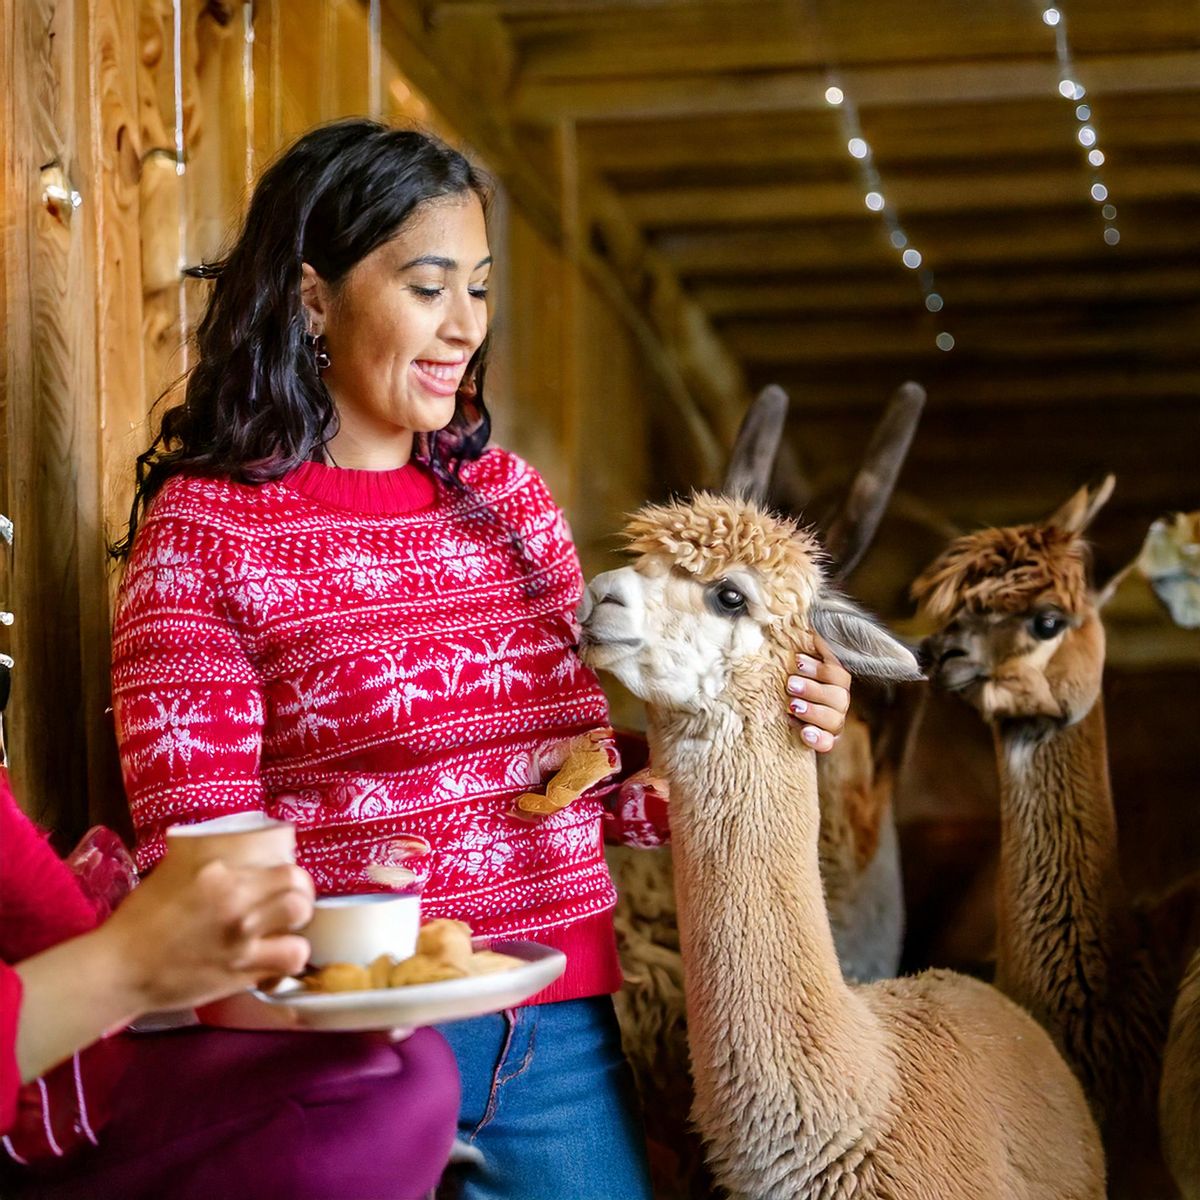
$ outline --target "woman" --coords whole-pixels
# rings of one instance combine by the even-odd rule
[[[169,858],[100,925],[89,897],[16,805],[0,770],[0,1194],[25,1200],[200,1200],[214,1195],[251,1194],[262,1200],[416,1200],[435,1183],[449,1153],[459,1096],[450,1050],[431,1030],[396,1045],[363,1036],[228,1034],[190,1030],[157,1038],[103,1037],[149,1011],[203,1004],[275,975],[299,971],[309,948],[296,931],[312,914],[313,883],[298,866],[232,868],[215,861],[198,868]]]
[[[486,446],[489,426],[483,391],[489,269],[485,182],[462,156],[427,136],[355,120],[317,129],[297,141],[259,181],[240,237],[219,265],[184,403],[166,412],[158,439],[141,458],[114,641],[114,699],[125,779],[144,869],[157,861],[167,823],[261,807],[298,824],[298,857],[323,893],[374,889],[411,851],[414,833],[426,842],[424,915],[465,919],[479,935],[533,938],[567,953],[567,972],[523,1009],[446,1027],[464,1082],[460,1134],[479,1153],[460,1179],[466,1197],[646,1197],[644,1151],[610,998],[621,982],[610,917],[615,898],[602,853],[602,836],[651,844],[665,836],[663,808],[642,778],[621,782],[603,691],[572,652],[582,577],[566,524],[538,475],[513,454]],[[514,806],[521,794],[542,789],[580,737],[608,746],[614,777],[554,813],[532,817]],[[839,667],[816,665],[805,684],[811,742],[826,749],[841,726],[849,679]]]

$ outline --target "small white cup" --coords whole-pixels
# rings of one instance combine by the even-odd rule
[[[338,961],[366,965],[383,954],[388,954],[398,960],[411,956],[415,951],[420,921],[420,897],[415,894],[376,894],[324,897],[316,900],[312,919],[302,932],[311,945],[310,962],[317,967]]]
[[[295,826],[289,822],[277,820],[259,812],[242,812],[190,824],[173,825],[166,830],[167,849],[174,859],[185,858],[196,866],[219,859],[232,866],[274,866],[295,861]]]

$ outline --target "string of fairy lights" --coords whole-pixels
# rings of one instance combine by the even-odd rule
[[[1076,139],[1085,152],[1091,178],[1089,193],[1093,201],[1100,205],[1100,214],[1104,223],[1103,238],[1106,244],[1114,246],[1120,242],[1120,232],[1116,224],[1117,208],[1111,201],[1109,189],[1102,177],[1100,169],[1105,163],[1106,157],[1099,144],[1092,107],[1086,100],[1086,88],[1079,82],[1067,31],[1066,15],[1061,4],[1043,8],[1041,15],[1043,23],[1053,31],[1059,70],[1058,93],[1075,106],[1074,113],[1077,122]]]
[[[857,164],[865,205],[871,212],[879,214],[885,226],[890,244],[899,254],[900,263],[907,269],[915,272],[926,310],[933,314],[940,314],[945,308],[944,297],[938,289],[934,274],[921,251],[913,245],[894,204],[887,198],[881,174],[876,163],[871,145],[863,135],[857,106],[838,73],[830,70],[824,95],[826,103],[837,111],[848,154]],[[955,338],[949,330],[941,329],[934,339],[938,349],[948,352],[955,347]]]
[[[901,265],[915,273],[927,312],[940,315],[946,307],[932,270],[921,251],[913,245],[895,205],[888,197],[869,141],[864,137],[855,100],[837,69],[831,66],[826,73],[825,103],[837,111],[847,152],[856,163],[866,208],[882,218],[890,244],[899,254]],[[1101,170],[1106,161],[1085,87],[1079,80],[1068,34],[1066,16],[1060,0],[1041,9],[1042,22],[1053,32],[1058,69],[1058,93],[1075,107],[1076,139],[1085,156],[1088,172],[1090,198],[1096,203],[1103,222],[1103,241],[1110,246],[1117,246],[1122,238],[1117,223],[1117,209]],[[938,349],[949,352],[955,345],[955,337],[944,327],[934,338]],[[809,10],[819,42],[825,41],[817,0],[810,0]]]

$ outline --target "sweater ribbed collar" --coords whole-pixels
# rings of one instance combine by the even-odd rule
[[[403,467],[378,471],[335,467],[315,462],[304,462],[282,479],[284,485],[330,507],[367,514],[392,514],[414,512],[431,507],[437,498],[437,485],[428,471],[417,463],[411,461]]]

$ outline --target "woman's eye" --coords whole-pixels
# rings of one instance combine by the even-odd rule
[[[412,291],[419,296],[426,299],[431,299],[436,298],[441,295],[443,289],[439,286],[426,287],[415,285],[410,285]]]
[[[1030,622],[1030,627],[1034,636],[1040,640],[1049,640],[1057,636],[1067,625],[1066,618],[1059,613],[1049,612],[1043,612],[1035,615]]]
[[[488,287],[477,287],[469,289],[471,296],[477,299],[486,299],[488,295]]]
[[[732,615],[745,610],[746,606],[746,599],[743,593],[735,587],[728,585],[722,585],[714,590],[712,594],[718,611],[724,614]]]

